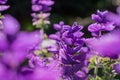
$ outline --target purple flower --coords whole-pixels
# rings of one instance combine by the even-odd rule
[[[92,17],[93,20],[97,22],[95,23],[94,23],[88,26],[88,32],[89,30],[92,34],[92,36],[96,37],[100,36],[99,37],[102,35],[102,31],[111,31],[115,28],[114,23],[107,20],[106,17],[108,13],[108,11],[106,11],[102,12],[98,10],[97,13],[98,14],[93,14]]]
[[[35,68],[38,67],[36,68],[41,67],[39,68],[43,67],[42,68],[46,67],[46,60],[42,60],[37,54],[36,56],[33,52],[33,54],[31,54],[28,56],[29,60],[29,67],[31,68]]]
[[[7,0],[0,0],[0,4],[6,4]]]
[[[0,45],[1,43],[0,47],[0,51],[3,51],[7,49],[9,44],[8,39],[7,41],[7,36],[4,34],[6,33],[0,32]]]
[[[120,26],[120,7],[118,7],[116,11],[117,11],[117,13],[109,12],[107,16],[106,15],[106,19],[112,22],[117,26]]]
[[[0,5],[0,11],[4,11],[8,9],[10,6],[6,5]]]
[[[82,32],[81,31],[83,27],[80,25],[79,25],[75,22],[72,27],[68,25],[65,25],[64,22],[60,22],[59,24],[54,24],[54,28],[57,30],[56,34],[52,34],[48,37],[51,39],[55,40],[56,42],[56,47],[54,47],[55,49],[52,48],[52,45],[50,49],[48,47],[49,51],[53,52],[54,55],[55,53],[57,54],[53,56],[57,58],[54,58],[58,60],[62,63],[60,64],[63,72],[62,77],[63,79],[68,80],[74,79],[75,80],[80,79],[82,80],[88,77],[86,76],[88,72],[86,72],[82,71],[83,66],[84,67],[87,67],[86,61],[87,63],[86,57],[88,50],[86,47],[83,47],[84,42],[82,36],[85,34]],[[81,74],[82,72],[81,76],[77,74],[81,69]]]
[[[5,80],[26,80],[26,75],[23,75],[23,74],[22,70],[27,66],[29,65],[25,64],[27,65],[23,65],[24,61],[26,61],[27,57],[27,55],[35,50],[36,46],[38,46],[40,43],[42,39],[42,36],[40,36],[44,34],[41,34],[41,31],[28,32],[24,32],[20,31],[19,30],[20,27],[18,22],[13,17],[9,15],[5,15],[4,19],[2,21],[2,28],[0,32],[0,44],[3,44],[1,45],[0,46],[0,56],[1,54],[0,63],[0,68],[3,70],[0,70],[0,79]],[[28,68],[29,73],[34,71],[30,71],[30,68]]]
[[[101,29],[102,28],[100,24],[94,23],[90,25],[89,24],[88,31],[92,32],[92,36],[98,36]]]
[[[92,49],[94,53],[100,56],[105,57],[109,57],[114,59],[118,58],[120,51],[120,47],[119,42],[120,44],[120,38],[119,33],[120,35],[120,30],[115,30],[117,31],[114,31],[108,34],[104,35],[99,38],[86,39],[87,46],[88,45],[91,49],[91,51]]]
[[[32,2],[33,6],[39,7],[40,8],[41,6],[41,9],[36,10],[36,8],[34,7],[32,7],[32,10],[38,12],[42,11],[45,12],[50,10],[50,6],[51,6],[55,3],[51,0],[32,0]]]
[[[0,0],[0,11],[3,11],[8,9],[10,7],[7,5],[5,5],[7,1],[8,0]]]
[[[116,27],[112,24],[114,23],[107,22],[109,23],[102,24],[94,23],[90,25],[89,24],[88,31],[92,32],[92,36],[99,36],[101,32],[102,34],[102,31],[111,31]]]
[[[7,49],[4,50],[4,52],[1,52],[2,56],[1,60],[3,63],[8,65],[12,67],[16,67],[20,65],[20,63],[22,63],[25,59],[28,54],[28,52],[35,48],[36,45],[39,44],[40,39],[38,39],[40,38],[35,36],[39,36],[39,33],[29,33],[29,35],[27,34],[18,33],[20,34],[16,36],[16,40],[15,38],[12,42],[8,40],[10,44],[9,44]],[[31,39],[32,38],[34,39]]]
[[[43,24],[49,24],[50,22],[48,19],[50,15],[49,11],[51,10],[51,7],[54,3],[54,1],[50,0],[32,0],[32,7],[33,13],[31,15],[33,18],[33,25],[37,25],[35,26],[39,27]]]
[[[17,33],[18,32],[20,28],[20,24],[19,23],[16,19],[9,15],[4,15],[4,18],[2,20],[2,29],[5,33],[9,35],[13,35]]]
[[[61,45],[65,44],[66,45],[72,45],[70,46],[74,45],[75,47],[74,46],[74,51],[71,51],[73,52],[69,51],[72,52],[68,54],[73,54],[73,53],[78,51],[76,50],[79,50],[83,44],[82,38],[81,37],[83,36],[83,32],[79,31],[82,30],[83,27],[81,25],[77,25],[76,21],[72,27],[68,25],[64,25],[64,24],[65,23],[61,22],[58,24],[54,24],[54,28],[59,31],[55,33],[57,34],[51,34],[49,37],[49,38],[57,41],[57,43],[58,45],[60,41],[60,45],[63,44]],[[71,48],[68,46],[67,46],[68,52],[69,50],[72,50],[72,48]],[[57,50],[56,49],[58,49],[60,48],[56,47],[55,52],[59,52]],[[50,48],[52,49],[53,50],[53,49],[54,48]],[[58,28],[59,26],[59,30]],[[52,51],[53,52],[55,51]]]
[[[47,79],[52,80],[56,80],[60,78],[61,76],[61,70],[59,66],[59,61],[55,60],[54,60],[51,58],[42,58],[39,56],[34,54],[30,54],[32,55],[29,55],[29,66],[27,71],[27,69],[22,72],[31,71],[28,69],[32,69],[32,72],[27,74],[26,75],[26,79],[31,80],[49,80]],[[50,74],[51,74],[51,76],[47,76]],[[39,75],[40,74],[42,75]]]
[[[108,11],[106,11],[102,12],[98,10],[97,13],[98,14],[92,14],[92,20],[93,20],[99,23],[105,23],[106,21],[106,16],[108,13]]]
[[[36,69],[33,74],[29,75],[28,76],[26,79],[27,80],[58,80],[59,78],[59,72],[57,71],[53,71],[45,69]],[[49,75],[50,75],[50,76],[49,77]]]

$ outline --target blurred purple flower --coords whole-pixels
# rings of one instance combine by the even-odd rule
[[[6,33],[0,32],[0,45],[1,43],[0,47],[0,51],[3,51],[7,49],[9,44],[8,39],[7,41],[7,36],[4,34]]]
[[[5,4],[7,1],[8,0],[0,0],[0,4]]]
[[[25,79],[28,80],[58,80],[59,78],[59,72],[57,71],[53,71],[45,69],[38,69],[34,70],[34,73],[30,75],[27,75],[29,76]],[[50,75],[50,76],[49,77],[49,75]]]
[[[45,62],[47,61],[43,61],[43,64],[41,64],[39,63],[41,62],[37,63],[41,65],[37,66],[36,64],[35,67],[33,69],[33,73],[28,74],[27,76],[27,80],[49,80],[47,79],[52,80],[56,80],[60,79],[61,75],[61,70],[58,64],[59,64],[59,62],[55,60],[51,59],[48,59],[48,63]],[[51,74],[51,76],[49,76],[47,75]],[[40,59],[39,58],[39,60],[40,60]],[[42,61],[42,60],[41,59],[41,61]]]
[[[23,34],[22,33],[22,37],[21,35],[20,37],[21,33],[18,35],[16,37],[12,42],[8,40],[9,44],[7,49],[2,52],[1,53],[2,56],[1,61],[10,66],[15,66],[15,67],[19,65],[20,65],[20,63],[24,61],[30,50],[34,49],[37,44],[39,44],[40,39],[38,39],[40,38],[35,36],[39,36],[39,32],[37,33],[38,32],[34,33],[29,33],[29,35]],[[32,38],[34,39],[31,39]]]
[[[10,7],[7,5],[5,5],[7,1],[8,0],[0,0],[0,11],[3,11],[8,9]]]
[[[2,24],[4,24],[0,26],[2,26],[2,28],[0,32],[0,43],[3,45],[0,45],[0,69],[1,67],[0,74],[0,79],[5,80],[27,80],[25,79],[26,75],[23,75],[22,70],[25,66],[27,66],[27,64],[25,65],[22,65],[27,58],[27,55],[35,50],[36,46],[38,46],[38,43],[39,45],[42,39],[42,36],[41,31],[27,32],[23,32],[19,31],[19,29],[20,27],[18,22],[13,17],[9,15],[5,15],[4,19],[2,20]]]
[[[106,15],[107,20],[111,21],[112,22],[117,26],[120,26],[120,7],[118,7],[116,11],[117,11],[117,13],[109,12],[107,16]]]
[[[103,57],[109,57],[114,59],[118,58],[120,51],[120,44],[119,46],[120,41],[120,37],[119,33],[120,35],[120,30],[115,30],[117,31],[114,31],[108,34],[104,35],[99,38],[96,38],[86,39],[87,47],[88,45],[91,49],[91,51],[92,49],[94,53]]]
[[[5,5],[0,5],[0,11],[8,10],[7,9],[11,6]]]
[[[9,35],[13,35],[17,33],[18,32],[20,28],[20,24],[19,23],[16,19],[9,15],[4,15],[4,18],[2,20],[2,29],[5,33]]]

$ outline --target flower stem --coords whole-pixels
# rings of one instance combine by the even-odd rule
[[[95,61],[96,65],[94,69],[94,74],[95,80],[97,79],[98,71],[98,58],[97,60],[98,56],[97,55],[95,60],[96,62]]]

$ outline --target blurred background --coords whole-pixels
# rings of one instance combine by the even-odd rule
[[[77,21],[79,24],[84,25],[85,29],[84,31],[87,31],[87,29],[86,29],[89,24],[92,23],[91,16],[92,13],[97,13],[95,12],[99,9],[100,10],[104,10],[108,9],[107,10],[115,12],[116,11],[116,7],[120,5],[120,0],[54,0],[55,2],[54,6],[53,4],[53,10],[52,8],[50,19],[51,23],[48,28],[49,29],[46,29],[47,34],[53,33],[55,32],[53,28],[52,29],[52,25],[55,23],[58,23],[59,21],[63,21],[67,24],[68,24],[72,25],[74,21]],[[2,12],[4,13],[8,13],[15,17],[16,18],[17,18],[20,23],[22,28],[20,29],[24,30],[31,31],[35,29],[36,28],[32,26],[32,17],[29,15],[32,13],[31,8],[31,0],[8,0],[8,3],[7,4],[11,6],[9,10]]]

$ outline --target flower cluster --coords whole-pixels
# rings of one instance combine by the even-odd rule
[[[39,27],[44,24],[49,24],[50,23],[49,19],[48,19],[50,15],[49,11],[51,10],[51,6],[55,3],[51,0],[32,0],[32,7],[33,13],[31,14],[33,18],[33,25],[36,25],[36,27]]]
[[[120,48],[119,42],[120,44],[120,38],[119,33],[120,35],[120,29],[117,27],[119,26],[117,22],[118,19],[116,17],[113,13],[106,11],[102,12],[98,10],[97,13],[92,15],[92,19],[96,21],[96,23],[91,24],[88,28],[88,29],[92,34],[94,36],[93,38],[89,38],[85,39],[86,46],[90,48],[90,53],[92,53],[93,58],[91,59],[95,60],[95,62],[93,61],[90,62],[90,68],[92,64],[93,67],[93,63],[95,68],[94,71],[94,75],[97,75],[97,77],[93,76],[95,77],[92,79],[97,79],[98,76],[98,73],[96,73],[96,70],[100,68],[104,69],[107,73],[103,72],[103,74],[107,75],[109,74],[113,76],[110,78],[114,79],[116,75],[116,73],[119,74],[119,68],[118,70],[119,64]],[[103,76],[105,77],[101,79],[111,79],[108,77]],[[103,32],[108,31],[110,32],[106,34]],[[110,66],[110,68],[106,67],[104,66]],[[112,18],[107,16],[109,16],[112,15]],[[108,58],[108,60],[105,59]],[[110,70],[111,74],[109,72]],[[113,18],[116,18],[116,20],[115,19]],[[102,56],[102,60],[101,58]],[[115,69],[115,73],[114,71]],[[118,11],[119,13],[119,10]]]
[[[98,14],[93,14],[92,17],[93,20],[97,22],[92,24],[88,27],[88,29],[91,33],[92,31],[92,36],[96,36],[95,37],[103,35],[100,33],[103,31],[112,31],[115,27],[113,24],[113,22],[109,22],[106,18],[106,16],[108,13],[108,11],[106,11],[102,12],[98,10],[97,13]]]
[[[83,80],[87,80],[88,69],[87,68],[88,64],[87,57],[88,48],[87,47],[83,47],[84,42],[82,36],[83,36],[83,32],[81,32],[81,31],[83,27],[80,25],[79,25],[75,22],[72,27],[68,25],[64,25],[63,21],[58,24],[54,24],[54,28],[59,32],[56,32],[56,34],[52,34],[48,37],[51,39],[55,40],[56,42],[56,47],[52,46],[51,46],[47,49],[52,52],[53,52],[53,58],[57,59],[59,61],[63,71],[62,75],[63,79],[68,80],[76,80],[80,79]]]

